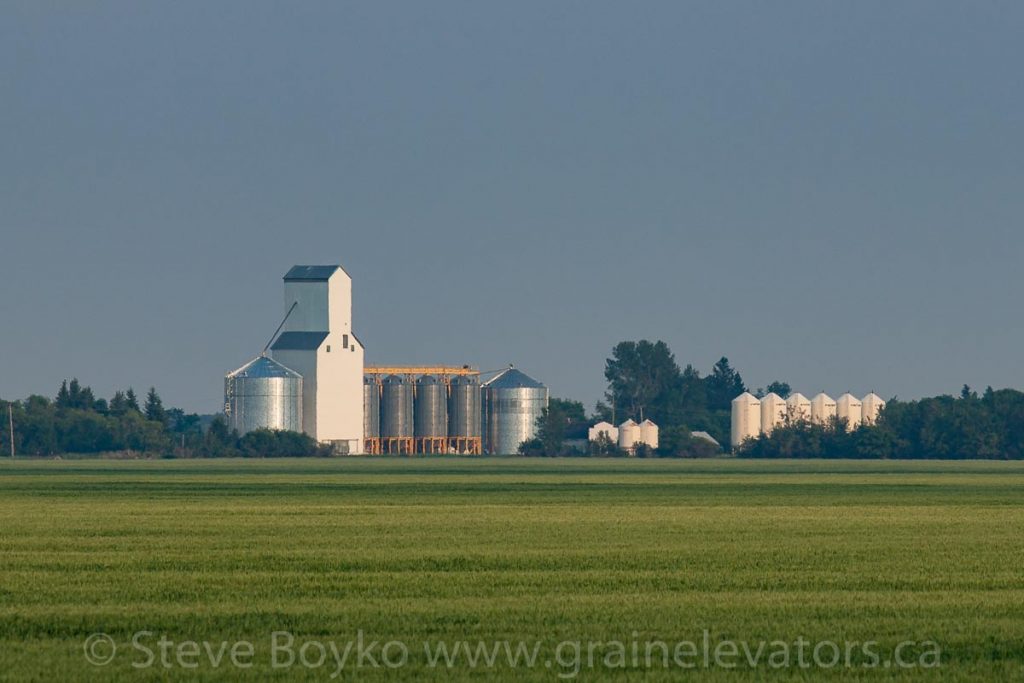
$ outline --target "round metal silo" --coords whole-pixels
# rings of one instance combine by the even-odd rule
[[[396,375],[390,375],[382,381],[380,431],[381,438],[411,438],[413,434],[413,386],[403,377]]]
[[[302,375],[266,356],[261,356],[225,376],[225,412],[229,426],[242,434],[259,429],[269,429],[302,432]]]
[[[532,439],[536,434],[536,421],[548,404],[548,390],[544,385],[516,369],[510,368],[483,385],[483,407],[486,451],[491,454],[516,454],[522,442]]]
[[[363,391],[364,415],[364,438],[376,438],[380,436],[380,417],[381,405],[380,386],[374,377],[365,377]]]
[[[451,380],[448,404],[449,428],[449,436],[459,438],[479,438],[481,434],[481,389],[478,379],[472,376],[457,376]]]
[[[414,413],[414,436],[418,438],[445,438],[447,434],[447,387],[435,377],[427,375],[419,378],[416,382],[416,389]]]

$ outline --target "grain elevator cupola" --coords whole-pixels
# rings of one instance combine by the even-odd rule
[[[341,453],[360,453],[363,445],[363,378],[364,348],[352,331],[352,279],[339,265],[321,266],[293,266],[284,277],[284,300],[286,317],[281,333],[270,347],[273,358],[302,375],[302,430],[320,442],[331,443]]]

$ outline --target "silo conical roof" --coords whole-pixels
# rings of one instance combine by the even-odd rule
[[[524,373],[514,368],[509,368],[504,371],[484,384],[485,387],[492,388],[507,389],[522,388],[545,388],[545,385],[532,378]]]
[[[267,356],[261,355],[226,376],[233,378],[301,378],[300,374]]]

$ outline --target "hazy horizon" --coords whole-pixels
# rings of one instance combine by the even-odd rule
[[[855,392],[912,398],[987,386],[1023,388],[1024,321],[1018,310],[1023,256],[1024,5],[1009,3],[964,4],[944,1],[899,3],[518,3],[512,4],[164,3],[153,5],[8,2],[0,10],[0,271],[3,281],[0,398],[54,395],[61,380],[75,376],[107,398],[118,388],[156,386],[167,404],[206,414],[222,406],[223,375],[258,354],[284,314],[281,277],[294,264],[341,263],[354,279],[354,331],[367,346],[367,364],[471,364],[488,371],[513,363],[559,395],[593,405],[602,395],[604,360],[618,340],[666,340],[679,361],[706,372],[725,355],[753,389],[782,379],[804,394]]]

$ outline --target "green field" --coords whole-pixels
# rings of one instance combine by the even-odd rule
[[[849,678],[925,680],[1024,680],[1024,463],[980,462],[667,461],[500,459],[321,459],[298,461],[10,461],[0,463],[0,680],[77,681],[128,680],[331,680],[345,647],[363,633],[364,660],[356,662],[356,642],[338,680],[676,680],[683,678],[736,680]],[[499,648],[495,662],[428,662],[440,643],[454,651],[460,642]],[[109,633],[118,649],[104,667],[88,663],[83,643],[95,632]],[[503,642],[537,651],[535,662],[510,664]],[[933,646],[940,647],[939,666],[919,661]],[[905,641],[900,662],[917,664],[905,669],[892,661],[896,644]],[[93,640],[93,657],[105,658],[107,643]],[[390,664],[372,642],[389,645]],[[843,651],[834,667],[830,642]],[[808,643],[800,667],[798,638]],[[861,649],[870,640],[878,661]],[[711,659],[704,663],[705,630]],[[667,667],[658,640],[670,651]],[[713,648],[726,651],[716,665]]]

